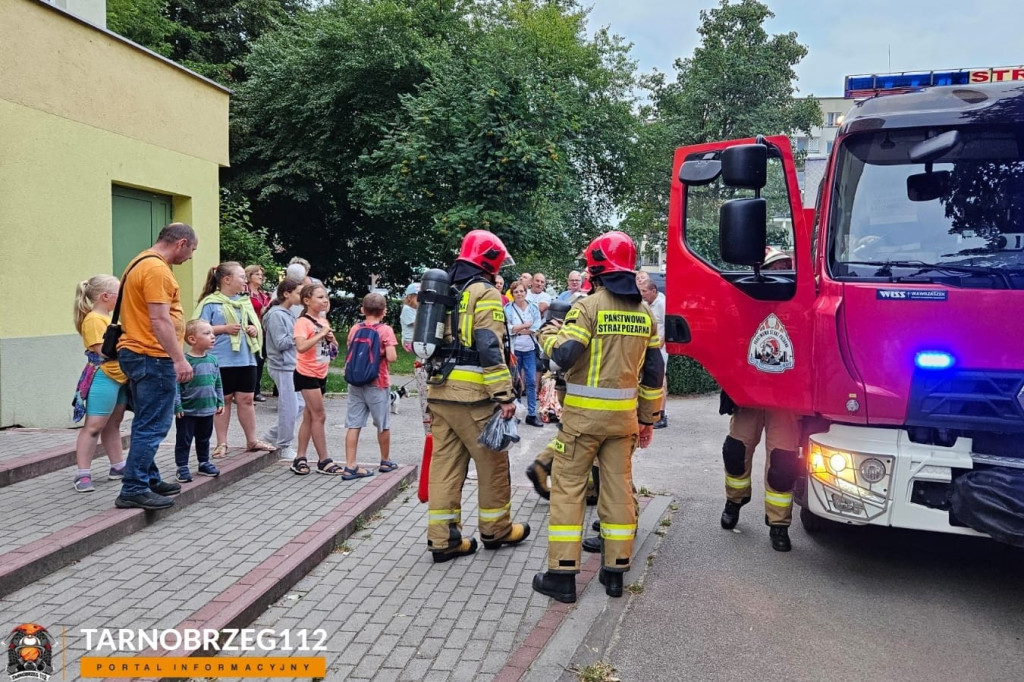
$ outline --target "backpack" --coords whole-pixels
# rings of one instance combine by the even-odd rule
[[[360,322],[348,346],[346,357],[344,378],[346,382],[351,385],[361,387],[371,384],[378,378],[381,361],[381,341],[380,336],[376,329],[377,325],[368,326]]]

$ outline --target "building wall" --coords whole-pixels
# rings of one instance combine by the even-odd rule
[[[194,302],[208,267],[218,262],[219,167],[228,161],[228,92],[114,35],[35,0],[0,0],[0,196],[0,290],[7,294],[0,297],[0,426],[56,427],[70,425],[70,398],[84,362],[83,349],[72,323],[72,300],[78,281],[113,270],[111,190],[114,183],[172,196],[174,219],[192,224],[201,242],[192,262],[175,268],[186,306]]]

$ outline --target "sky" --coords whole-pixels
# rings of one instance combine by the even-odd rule
[[[775,17],[765,24],[769,34],[797,32],[799,41],[808,48],[808,54],[796,68],[798,94],[822,97],[843,96],[843,76],[856,74],[940,70],[968,67],[1016,66],[1024,64],[1024,43],[1018,18],[1020,0],[972,0],[968,3],[940,0],[766,0]],[[607,26],[633,44],[632,54],[642,72],[655,69],[672,74],[672,64],[676,58],[691,56],[698,39],[699,11],[719,6],[718,0],[581,0],[585,6],[591,5],[590,27]]]

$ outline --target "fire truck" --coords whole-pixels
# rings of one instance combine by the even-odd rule
[[[1010,72],[984,80],[970,72],[929,73],[929,79],[864,77],[847,85],[857,96],[839,129],[814,206],[803,207],[794,156],[786,136],[770,136],[682,147],[675,152],[668,219],[666,337],[669,353],[687,355],[703,365],[738,406],[786,409],[802,416],[801,477],[794,494],[807,532],[821,531],[830,521],[989,536],[1008,541],[1024,527],[1024,84]],[[793,255],[792,270],[760,270],[768,245]]]

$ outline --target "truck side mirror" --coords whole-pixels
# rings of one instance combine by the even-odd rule
[[[729,147],[722,151],[721,158],[722,180],[726,186],[760,190],[766,185],[767,175],[767,156],[768,148],[762,144],[747,144]]]
[[[761,198],[744,198],[726,201],[720,209],[719,234],[720,253],[724,261],[733,265],[760,266],[764,261],[767,237],[767,201]]]
[[[680,181],[689,186],[700,186],[709,184],[719,177],[722,171],[722,163],[713,152],[701,158],[689,159],[685,161],[680,168],[679,175]]]

